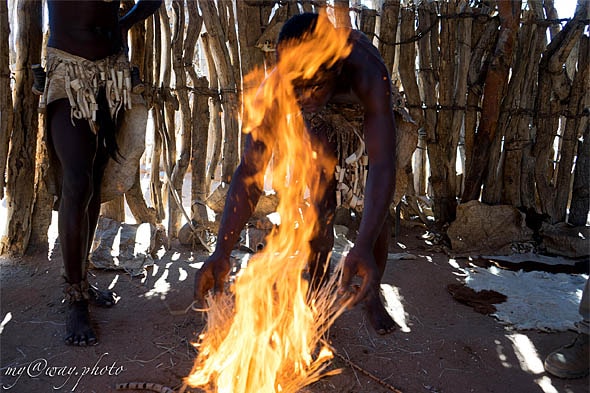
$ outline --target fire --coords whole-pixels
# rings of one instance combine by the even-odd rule
[[[313,151],[294,93],[291,82],[297,79],[309,79],[324,67],[329,67],[350,53],[347,31],[333,29],[326,15],[320,15],[315,31],[307,40],[293,48],[283,48],[276,69],[267,76],[258,91],[244,98],[244,130],[265,141],[267,146],[274,147],[273,169],[274,187],[281,199],[277,209],[281,219],[279,228],[268,236],[264,250],[252,257],[247,268],[243,269],[230,289],[231,293],[209,298],[207,326],[198,343],[199,353],[187,382],[190,386],[217,392],[294,392],[328,374],[326,367],[333,354],[322,342],[322,337],[346,306],[337,296],[338,274],[333,274],[329,283],[314,293],[308,294],[308,282],[303,276],[310,253],[309,241],[312,237],[318,215],[313,206],[305,202],[304,197],[307,189],[311,195],[320,195],[323,191],[319,183],[318,168],[324,169],[331,177],[334,164],[328,160],[321,151]],[[263,80],[261,71],[247,77],[249,82]],[[272,137],[259,129],[262,122],[272,128]],[[262,184],[262,176],[251,180]]]

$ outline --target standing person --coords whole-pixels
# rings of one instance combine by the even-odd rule
[[[395,186],[395,162],[396,130],[392,102],[392,87],[388,71],[378,51],[363,33],[353,30],[347,35],[351,50],[349,55],[333,64],[324,64],[314,76],[294,80],[292,86],[307,127],[314,150],[325,152],[334,164],[338,161],[338,129],[329,122],[330,115],[344,108],[353,109],[354,118],[359,118],[370,166],[365,189],[365,203],[359,230],[354,246],[346,257],[342,280],[342,291],[348,291],[354,276],[362,277],[362,286],[355,296],[354,302],[364,301],[368,318],[374,329],[381,335],[393,331],[395,324],[380,299],[380,282],[384,272],[388,252],[389,226],[386,221]],[[217,238],[216,249],[195,275],[195,300],[201,300],[210,289],[221,290],[230,268],[229,257],[242,229],[251,215],[263,190],[263,174],[272,152],[274,130],[271,121],[262,121],[259,132],[247,134],[242,159],[232,178]],[[320,218],[313,238],[310,242],[312,253],[309,263],[312,289],[326,280],[327,262],[334,243],[334,217],[336,206],[336,178],[320,175],[326,190],[321,198],[312,198]],[[305,13],[291,17],[283,26],[278,39],[277,52],[279,60],[286,51],[303,52],[298,46],[311,38],[320,18],[327,18],[324,15]]]
[[[560,378],[572,379],[584,377],[590,373],[590,353],[589,349],[590,319],[590,295],[589,280],[586,281],[579,307],[579,312],[583,320],[577,323],[578,334],[573,342],[562,347],[549,354],[544,362],[545,370],[551,374]]]
[[[116,158],[117,147],[115,137],[119,118],[126,107],[130,107],[130,69],[125,47],[127,32],[132,26],[153,14],[161,6],[161,0],[139,0],[127,14],[119,18],[120,1],[116,0],[90,1],[68,1],[48,0],[49,22],[50,35],[47,46],[47,75],[41,106],[46,108],[49,148],[60,164],[61,177],[59,199],[58,231],[64,266],[65,287],[64,291],[67,307],[65,343],[72,345],[96,345],[97,338],[89,318],[88,300],[96,300],[106,306],[114,304],[113,296],[89,286],[87,279],[88,257],[99,215],[101,198],[100,193],[103,173],[109,157]]]

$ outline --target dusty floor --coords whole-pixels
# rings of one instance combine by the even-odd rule
[[[145,278],[132,278],[125,273],[93,270],[92,281],[103,287],[111,285],[121,298],[113,309],[92,308],[91,314],[98,327],[100,345],[86,348],[71,348],[62,343],[64,328],[64,307],[61,303],[60,255],[49,259],[44,255],[16,260],[0,259],[1,283],[0,373],[2,389],[9,392],[114,392],[116,383],[151,382],[178,389],[191,369],[196,353],[191,344],[203,326],[203,319],[192,311],[185,314],[169,312],[185,309],[191,302],[194,262],[204,261],[205,253],[191,254],[188,250],[176,247],[150,268]],[[588,377],[577,380],[562,380],[551,377],[542,370],[541,361],[553,349],[574,339],[574,332],[515,331],[500,324],[494,318],[477,313],[470,307],[457,303],[446,290],[447,285],[458,281],[457,269],[449,264],[447,256],[424,243],[421,228],[404,228],[398,240],[407,249],[392,246],[391,253],[410,252],[418,258],[390,261],[383,281],[397,297],[403,309],[398,330],[387,336],[379,336],[372,331],[359,308],[348,311],[333,326],[329,335],[338,353],[332,364],[343,369],[340,375],[325,378],[308,388],[308,392],[384,392],[399,391],[405,393],[431,392],[446,393],[483,392],[546,393],[580,393],[589,391]],[[523,352],[522,342],[531,344],[528,353]],[[458,260],[464,266],[468,261]]]

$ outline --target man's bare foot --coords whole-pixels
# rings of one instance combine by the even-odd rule
[[[72,302],[68,306],[66,320],[66,332],[65,341],[67,345],[82,346],[88,346],[95,345],[98,343],[96,335],[90,324],[87,299]]]
[[[370,323],[377,333],[383,335],[393,332],[396,328],[396,324],[385,308],[378,294],[377,295],[368,297],[364,304],[367,317]]]
[[[117,302],[117,298],[116,294],[112,291],[106,290],[101,290],[91,284],[88,289],[88,293],[90,302],[94,305],[102,307],[112,307]]]

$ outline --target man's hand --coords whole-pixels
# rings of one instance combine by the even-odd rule
[[[378,278],[378,269],[375,260],[371,251],[353,247],[348,254],[345,260],[342,276],[340,294],[350,294],[354,297],[350,305],[355,305],[366,298],[370,291],[377,290],[379,285]],[[362,280],[361,289],[357,291],[351,288],[351,282],[354,276],[359,276]]]
[[[222,291],[228,274],[230,270],[230,265],[229,258],[224,256],[220,256],[214,253],[206,260],[204,264],[196,273],[194,287],[194,299],[198,301],[203,301],[209,290],[213,289],[215,293],[221,292]]]

